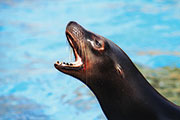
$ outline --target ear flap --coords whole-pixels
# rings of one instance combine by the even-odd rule
[[[117,72],[122,76],[123,79],[125,77],[124,72],[122,68],[119,64],[116,64],[116,68]]]

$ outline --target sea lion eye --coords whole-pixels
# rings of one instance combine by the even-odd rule
[[[94,39],[92,43],[93,48],[96,50],[100,51],[104,50],[104,42],[101,40]]]
[[[87,39],[87,41],[91,43],[92,47],[96,50],[100,51],[104,50],[104,42],[101,40],[94,39],[94,40]]]
[[[100,48],[101,46],[102,48],[102,44],[97,40],[95,40],[95,42],[96,46]]]

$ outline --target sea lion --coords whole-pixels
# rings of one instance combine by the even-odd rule
[[[67,26],[66,31],[66,35],[69,43],[73,50],[75,57],[75,62],[69,63],[59,63],[58,61],[54,64],[55,68],[64,73],[72,76],[78,79],[84,83],[90,88],[97,98],[100,104],[102,109],[108,120],[180,120],[180,107],[172,103],[165,98],[156,91],[147,81],[135,66],[133,63],[123,50],[111,41],[99,35],[93,33],[85,29],[76,22],[70,22]]]

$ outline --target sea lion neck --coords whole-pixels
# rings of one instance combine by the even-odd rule
[[[136,71],[139,72],[135,74],[139,77],[133,77],[135,78],[129,77],[128,79],[132,82],[123,82],[121,81],[121,77],[110,76],[114,78],[113,79],[109,77],[105,76],[104,78],[108,78],[101,81],[112,81],[110,82],[102,82],[93,86],[93,85],[89,86],[97,98],[101,106],[103,111],[108,119],[109,120],[120,120],[118,119],[127,120],[170,120],[178,120],[180,117],[180,112],[179,107],[170,102],[158,93],[146,80],[138,70]],[[123,80],[127,81],[127,78]]]

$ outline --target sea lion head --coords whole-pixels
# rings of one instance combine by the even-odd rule
[[[105,81],[106,81],[104,78],[108,78],[110,79],[115,78],[111,76],[121,76],[119,77],[123,79],[124,75],[124,72],[122,67],[121,66],[125,60],[126,57],[120,57],[125,54],[118,46],[111,41],[101,36],[91,32],[85,29],[77,23],[75,22],[69,22],[66,28],[66,36],[69,43],[73,50],[73,51],[75,58],[75,62],[67,63],[64,62],[60,63],[58,61],[54,64],[55,68],[64,73],[72,76],[79,79],[83,82],[88,85],[93,84],[102,84],[104,80]],[[102,78],[103,75],[103,79]]]

